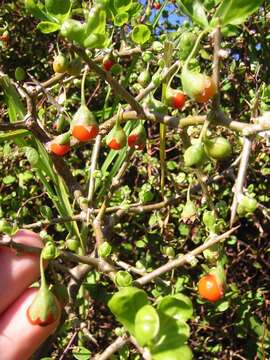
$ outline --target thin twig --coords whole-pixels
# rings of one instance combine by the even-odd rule
[[[142,356],[142,359],[147,360],[152,360],[152,358],[149,350],[146,348],[141,347],[133,336],[131,336],[129,340],[137,349]]]
[[[246,176],[252,144],[252,140],[249,137],[245,137],[244,140],[243,147],[241,155],[241,159],[238,172],[237,178],[233,189],[234,193],[234,196],[231,208],[230,227],[232,227],[236,219],[236,215],[238,203],[243,193],[243,188],[246,177]]]
[[[112,355],[122,348],[127,342],[128,341],[128,337],[127,335],[123,335],[125,336],[118,337],[114,342],[110,344],[103,353],[99,354],[98,354],[91,360],[105,360],[110,359]]]
[[[130,148],[126,154],[125,160],[124,161],[121,166],[116,175],[112,180],[112,182],[108,192],[105,196],[102,204],[96,217],[93,222],[93,226],[95,234],[96,240],[96,244],[99,246],[104,240],[104,235],[102,229],[102,224],[105,213],[110,200],[112,197],[115,190],[119,185],[120,184],[120,180],[126,171],[130,164],[130,159],[135,149],[131,148]]]
[[[185,264],[188,263],[195,257],[213,245],[227,238],[240,227],[237,226],[224,233],[221,235],[212,237],[204,243],[193,250],[182,256],[180,258],[169,261],[168,263],[156,269],[150,273],[140,278],[133,283],[136,285],[141,286],[146,284],[165,273]]]
[[[70,340],[64,350],[59,360],[61,360],[65,359],[66,354],[69,352],[70,348],[75,340],[76,337],[78,333],[78,330],[76,330],[73,334]]]

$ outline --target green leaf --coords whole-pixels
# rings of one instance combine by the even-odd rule
[[[173,349],[170,350],[170,349],[162,351],[163,352],[152,353],[152,359],[155,360],[189,360],[193,359],[193,355],[191,349],[186,345],[182,345],[177,348]]]
[[[0,142],[3,141],[13,140],[21,138],[31,133],[27,130],[23,130],[23,129],[21,130],[10,131],[6,133],[5,132],[1,133],[0,134]]]
[[[180,293],[178,294],[165,296],[161,301],[158,306],[158,310],[164,314],[165,314],[177,320],[181,320],[185,321],[191,318],[193,313],[193,308],[191,300],[186,296]]]
[[[90,11],[88,15],[87,23],[86,28],[86,35],[94,34],[105,35],[106,31],[106,13],[104,9],[102,7],[98,6],[94,6]]]
[[[105,160],[101,168],[102,176],[104,177],[116,157],[118,157],[117,158],[112,168],[108,177],[104,182],[104,179],[97,179],[96,186],[97,189],[102,183],[102,187],[100,190],[98,194],[98,199],[101,199],[105,192],[107,191],[108,185],[112,179],[116,174],[123,162],[126,156],[126,152],[127,150],[125,146],[124,148],[119,151],[111,150],[110,151]],[[127,122],[124,127],[124,130],[127,135],[128,136],[131,131],[136,127],[137,123],[137,121]]]
[[[165,0],[162,5],[160,9],[157,13],[152,23],[152,29],[155,29],[158,23],[161,16],[162,16],[163,10],[167,6],[168,2],[168,0]]]
[[[120,14],[120,13],[128,11],[131,8],[132,4],[132,0],[114,0],[114,7],[117,11],[118,14]]]
[[[177,3],[184,14],[185,14],[191,18],[193,22],[197,24],[203,28],[207,28],[209,25],[206,14],[205,9],[201,1],[197,0],[177,0]]]
[[[34,140],[33,145],[38,151],[39,156],[39,160],[36,171],[37,171],[39,177],[47,191],[55,206],[59,213],[63,217],[73,217],[74,215],[69,199],[69,195],[65,186],[61,178],[54,170],[53,166],[52,161],[44,147],[38,140]],[[83,247],[82,241],[78,227],[77,223],[75,222],[64,223],[68,231],[79,239]],[[51,181],[55,187],[53,187],[46,177],[47,176]],[[45,172],[46,176],[44,176]]]
[[[31,0],[25,0],[25,7],[27,11],[28,12],[32,14],[35,17],[41,20],[45,21],[50,20],[50,17],[42,10],[42,6],[40,2],[39,1]]]
[[[45,5],[46,9],[50,14],[55,15],[64,15],[69,13],[70,11],[71,5],[71,1],[69,0],[45,0]]]
[[[263,0],[254,0],[250,1],[244,0],[223,0],[216,12],[211,22],[211,26],[215,26],[218,22],[220,18],[221,25],[224,26],[230,24],[234,25],[238,25],[243,23],[246,19],[249,16],[256,11],[263,2]]]
[[[151,36],[151,32],[149,28],[146,25],[142,24],[141,25],[137,25],[133,28],[131,36],[134,42],[142,45],[143,44],[149,40]]]
[[[150,349],[153,359],[154,360],[187,360],[192,359],[192,353],[188,346],[184,345],[190,335],[190,330],[188,325],[183,321],[177,320],[158,310],[159,315],[160,319],[160,331],[154,345]]]
[[[139,309],[148,304],[147,294],[142,290],[138,289],[134,287],[125,287],[113,295],[111,299],[109,300],[108,305],[111,311],[116,317],[119,322],[121,322],[132,335],[135,335],[135,318],[137,313]]]
[[[46,34],[54,32],[60,30],[60,26],[59,24],[47,21],[42,21],[37,25],[37,29],[41,31],[42,33]]]
[[[117,14],[114,19],[114,24],[117,26],[121,26],[128,22],[129,18],[129,17],[128,13],[124,12],[120,14]]]
[[[51,219],[53,215],[52,211],[50,207],[46,205],[44,205],[40,207],[40,212],[42,216],[46,219]]]
[[[39,160],[39,155],[37,151],[35,151],[37,150],[31,147],[27,147],[25,150],[25,154],[27,158],[27,159],[32,166],[36,166],[38,164]]]
[[[12,84],[8,76],[0,74],[0,87],[3,89],[6,102],[8,109],[8,113],[10,121],[11,122],[15,122],[19,120],[23,120],[24,117],[26,112],[24,106],[16,89]]]
[[[86,348],[82,346],[78,347],[74,347],[73,352],[72,352],[75,359],[80,360],[88,360],[90,358],[91,352],[91,351]]]
[[[139,198],[142,203],[152,202],[150,201],[152,201],[154,197],[154,193],[152,191],[152,186],[148,183],[144,183],[146,184],[143,184],[139,192]]]
[[[137,313],[135,319],[135,337],[138,342],[141,346],[144,346],[150,342],[150,341],[156,337],[159,331],[160,324],[159,317],[158,313],[152,305],[146,305],[142,307],[141,307]]]
[[[11,175],[6,175],[8,176],[5,176],[2,180],[5,185],[10,185],[14,183],[15,181],[16,183],[16,179],[15,177]]]

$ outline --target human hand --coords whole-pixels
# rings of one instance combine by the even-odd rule
[[[27,360],[46,339],[49,335],[55,331],[59,322],[59,318],[53,323],[43,327],[36,325],[32,325],[27,318],[27,309],[32,302],[38,289],[29,287],[33,282],[37,281],[40,275],[39,262],[39,256],[35,254],[20,253],[19,256],[14,250],[0,245],[0,360]],[[31,246],[39,247],[43,246],[41,239],[37,234],[27,230],[19,230],[13,237],[13,241]]]

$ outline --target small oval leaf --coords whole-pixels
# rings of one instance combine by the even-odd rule
[[[147,344],[153,339],[156,337],[159,331],[160,323],[158,314],[154,307],[150,305],[144,305],[137,313],[135,319],[135,336],[138,342],[141,346],[145,346]]]
[[[191,300],[186,296],[182,294],[177,294],[172,296],[170,295],[164,297],[159,304],[158,309],[161,312],[177,320],[181,320],[185,321],[191,318],[193,313],[193,308]]]
[[[33,148],[31,147],[27,147],[25,150],[25,154],[27,158],[27,159],[32,166],[36,166],[39,160],[39,155],[37,151]]]
[[[132,39],[135,43],[142,44],[143,44],[149,40],[151,36],[151,32],[149,28],[146,25],[142,24],[134,27],[131,35]]]
[[[142,290],[138,289],[134,287],[125,287],[113,295],[111,299],[109,300],[108,305],[111,311],[116,317],[118,321],[122,323],[131,334],[134,335],[134,327],[135,317],[139,309],[148,303],[147,294]]]
[[[59,24],[47,21],[42,21],[37,25],[37,29],[41,31],[42,33],[46,34],[54,32],[60,30],[60,26]]]

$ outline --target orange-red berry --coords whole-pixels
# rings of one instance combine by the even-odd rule
[[[112,60],[108,59],[103,62],[103,66],[104,70],[109,71],[110,71],[114,63]]]
[[[206,76],[204,82],[205,86],[202,92],[196,96],[196,101],[200,103],[204,103],[208,101],[216,94],[217,90],[214,80],[210,77]]]
[[[184,107],[186,99],[186,96],[181,92],[177,92],[172,96],[171,101],[171,106],[176,109],[182,109]]]
[[[58,156],[62,156],[69,152],[70,150],[70,145],[69,143],[62,145],[57,143],[51,142],[49,148],[51,152]]]
[[[122,144],[120,144],[114,139],[112,139],[107,145],[112,149],[116,150],[120,150],[123,146],[120,145]]]
[[[198,290],[201,297],[212,302],[216,302],[222,298],[224,293],[222,288],[218,282],[216,276],[211,274],[205,274],[199,281],[198,286]]]
[[[77,139],[80,141],[88,141],[96,137],[99,131],[99,130],[98,126],[94,125],[87,125],[89,126],[83,125],[74,125],[72,128],[72,135]]]

